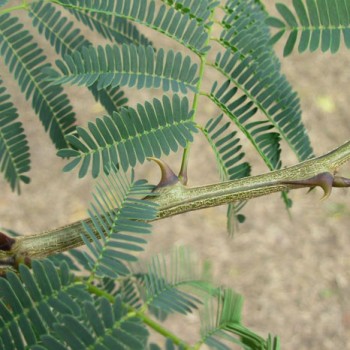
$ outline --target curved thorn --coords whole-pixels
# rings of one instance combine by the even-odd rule
[[[323,189],[324,193],[323,197],[320,199],[323,200],[327,199],[330,195],[332,191],[334,177],[331,173],[327,172],[326,173],[322,173],[318,175],[315,176],[319,182],[319,186]]]
[[[153,157],[148,157],[147,159],[155,162],[159,165],[161,172],[161,179],[156,188],[164,187],[176,184],[179,180],[178,178],[169,166],[164,162],[157,158]]]
[[[298,187],[310,187],[311,191],[314,187],[319,186],[323,189],[324,193],[323,198],[322,196],[321,200],[327,199],[330,195],[332,191],[332,186],[334,186],[334,177],[331,173],[327,172],[324,172],[319,174],[308,179],[300,180],[283,180],[282,183],[287,184],[294,185]]]

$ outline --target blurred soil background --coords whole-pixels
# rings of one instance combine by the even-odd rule
[[[243,211],[247,219],[232,239],[226,233],[226,207],[220,207],[202,210],[154,223],[154,234],[143,256],[170,251],[175,246],[189,246],[202,262],[209,259],[216,284],[232,287],[244,296],[244,324],[265,336],[270,332],[280,336],[284,350],[350,349],[350,191],[345,189],[335,189],[328,200],[321,202],[322,193],[318,188],[307,195],[307,190],[297,190],[290,193],[294,204],[289,217],[278,194],[249,201]],[[23,234],[36,233],[61,226],[85,217],[94,183],[89,176],[79,181],[76,172],[63,175],[62,170],[65,162],[55,156],[55,150],[28,103],[18,91],[16,86],[0,60],[1,75],[18,109],[29,139],[32,156],[31,185],[23,186],[21,196],[12,193],[3,179],[0,183],[0,227],[10,228]],[[316,156],[331,150],[349,139],[350,132],[349,111],[350,52],[342,49],[336,55],[317,53],[294,54],[282,60],[282,70],[300,96],[304,122],[309,133]],[[203,137],[198,133],[191,154],[189,173],[189,186],[219,181],[214,159]],[[105,112],[83,88],[67,88],[81,126]],[[181,318],[172,318],[168,323],[176,332],[190,340],[196,340],[192,326],[198,329],[198,318],[189,315],[185,324]],[[161,95],[160,91],[140,91],[124,89],[132,106],[139,102]],[[202,97],[198,120],[202,124],[219,113],[210,101]],[[159,171],[156,165],[148,163],[138,167],[138,175],[156,184],[159,178]],[[142,33],[149,33],[156,47],[170,47],[180,49],[172,40],[143,29]],[[253,174],[267,172],[266,168],[245,143],[245,152],[254,164]],[[286,148],[282,158],[284,166],[295,164],[297,158]],[[180,165],[181,154],[167,158],[176,172]],[[208,71],[206,75],[207,89],[217,77],[215,72]],[[36,36],[46,53],[51,55],[49,45],[44,38]],[[271,14],[275,14],[274,1],[264,0]],[[340,169],[343,176],[350,176],[349,164]],[[282,56],[283,42],[275,46],[278,56]],[[24,24],[30,28],[30,20],[22,13]],[[102,40],[95,35],[94,42],[104,44]],[[85,35],[90,33],[82,27]]]

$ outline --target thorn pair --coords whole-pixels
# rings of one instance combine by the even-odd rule
[[[281,183],[286,184],[294,185],[298,187],[310,187],[310,190],[317,186],[319,186],[323,189],[324,193],[322,200],[326,199],[330,196],[333,187],[350,187],[350,179],[338,176],[335,176],[328,172],[323,172],[312,177],[308,179],[302,180],[290,180],[292,181],[284,180]]]

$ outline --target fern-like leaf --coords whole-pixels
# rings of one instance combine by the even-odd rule
[[[121,168],[125,171],[130,167],[134,167],[138,162],[143,163],[147,157],[153,156],[159,158],[163,154],[168,155],[171,151],[176,152],[180,146],[185,147],[187,143],[193,140],[192,133],[197,131],[191,118],[192,114],[189,110],[188,98],[180,99],[178,95],[174,95],[171,101],[166,95],[161,101],[154,99],[153,104],[146,102],[144,106],[139,104],[136,110],[132,108],[124,108],[118,113],[98,119],[93,123],[88,124],[89,132],[79,126],[77,130],[77,136],[69,135],[68,140],[73,148],[59,151],[58,155],[62,157],[74,157],[72,161],[65,166],[64,171],[69,171],[82,162],[79,173],[80,178],[85,176],[92,162],[92,176],[97,178],[101,169],[109,166],[113,163],[120,163]]]
[[[58,268],[61,266],[62,262],[65,262],[71,271],[81,271],[81,269],[72,258],[71,256],[66,253],[59,253],[57,254],[51,255],[46,258],[48,260],[51,262]],[[69,252],[70,253],[71,253],[76,250],[74,249]]]
[[[279,74],[268,56],[262,62],[249,58],[240,63],[240,53],[231,54],[229,49],[222,55],[218,53],[215,65],[218,70],[244,93],[248,96],[260,112],[262,112],[280,133],[281,136],[295,153],[300,160],[304,160],[310,158],[313,153],[311,148],[309,139],[301,119],[300,104],[299,100],[295,92],[293,92],[285,77]],[[264,70],[260,69],[264,66]]]
[[[20,192],[20,182],[29,183],[30,180],[28,176],[24,175],[26,173],[30,170],[30,158],[28,143],[21,122],[17,121],[18,115],[16,109],[10,100],[10,95],[6,94],[6,90],[2,85],[2,81],[0,78],[0,171],[4,173],[4,177],[9,183],[13,191]]]
[[[156,255],[147,265],[146,273],[135,275],[140,280],[141,284],[140,288],[144,290],[141,294],[144,298],[144,302],[157,317],[164,319],[168,314],[176,312],[182,314],[186,314],[198,308],[201,303],[199,296],[208,296],[216,291],[208,281],[201,271],[188,250],[182,247],[178,249],[174,250],[169,261],[163,256]]]
[[[238,345],[245,349],[270,349],[279,350],[279,340],[269,335],[268,339],[266,340],[257,335],[241,324],[241,318],[243,299],[241,296],[230,289],[223,289],[218,295],[216,299],[209,299],[204,308],[201,314],[201,339],[197,344],[205,344],[212,348],[220,350],[227,350],[232,349],[225,344],[230,343]]]
[[[46,38],[50,43],[51,47],[55,49],[56,53],[62,56],[73,53],[73,51],[80,50],[85,46],[90,46],[91,42],[84,37],[79,29],[75,27],[74,22],[69,20],[66,16],[62,16],[62,12],[56,9],[52,4],[40,1],[30,4],[29,15],[32,19],[32,23],[33,27],[37,28],[38,32]]]
[[[51,86],[48,82],[44,81],[43,69],[50,67],[50,63],[45,63],[46,58],[27,30],[23,30],[18,18],[5,14],[0,17],[0,55],[4,57],[5,64],[9,66],[10,71],[18,82],[21,90],[25,95],[26,99],[32,98],[32,104],[33,108],[38,115],[45,129],[49,134],[53,143],[58,148],[62,148],[67,146],[66,135],[74,130],[75,117],[67,97],[60,86]]]
[[[234,292],[230,289],[226,289],[221,291],[220,291],[215,299],[211,298],[207,300],[204,308],[201,312],[201,337],[200,344],[205,344],[212,348],[220,350],[227,350],[230,348],[221,341],[224,341],[239,345],[243,348],[245,348],[244,343],[238,338],[230,334],[230,328],[234,327],[238,328],[241,327],[241,316],[243,301],[242,296]],[[264,339],[259,339],[262,343]]]
[[[281,136],[296,155],[301,162],[313,156],[309,138],[301,119],[300,102],[298,97],[280,70],[280,65],[269,42],[270,38],[269,29],[265,22],[267,16],[260,3],[253,0],[237,0],[229,2],[226,6],[227,13],[222,22],[225,27],[219,40],[226,49],[224,53],[218,52],[214,66],[220,72],[252,101],[256,107],[279,132]]]
[[[276,169],[281,166],[280,155],[281,150],[279,142],[280,138],[279,134],[275,132],[271,132],[273,125],[267,121],[253,121],[249,120],[257,113],[257,107],[255,107],[253,102],[248,99],[246,95],[236,97],[237,87],[232,87],[229,81],[228,81],[218,88],[216,82],[213,86],[210,96],[212,100],[238,127],[252,144],[264,161],[270,170]]]
[[[119,44],[129,44],[149,46],[153,44],[148,38],[141,34],[137,27],[127,19],[118,17],[113,14],[109,13],[85,11],[78,9],[70,8],[70,12],[74,15],[76,19],[86,25],[90,30],[94,30],[104,37],[106,39]]]
[[[121,107],[126,106],[128,102],[128,98],[125,95],[123,90],[119,86],[113,87],[108,87],[104,89],[98,89],[97,84],[93,84],[89,89],[93,95],[96,101],[100,102],[100,103],[105,109],[108,114],[112,114],[116,111],[119,111]]]
[[[142,307],[143,303],[142,295],[141,294],[140,289],[137,283],[135,283],[136,279],[135,280],[135,275],[131,275],[131,277],[129,278],[123,278],[118,284],[117,294],[122,296],[122,298],[123,302],[131,306],[136,309],[140,309]]]
[[[99,298],[95,304],[88,301],[83,304],[83,310],[80,319],[68,315],[62,316],[62,323],[54,325],[55,334],[51,335],[45,335],[41,337],[42,343],[46,349],[58,348],[59,349],[87,349],[91,348],[102,349],[142,349],[148,338],[148,331],[138,318],[127,316],[127,310],[122,304],[120,298],[116,298],[113,304],[103,298]],[[61,344],[61,347],[57,347],[56,343]]]
[[[37,343],[40,339],[39,337],[46,334],[54,329],[56,323],[60,323],[61,316],[67,314],[77,317],[80,315],[80,308],[76,303],[74,299],[77,297],[87,301],[91,300],[90,295],[85,292],[83,288],[75,283],[74,278],[69,272],[68,266],[63,262],[58,271],[51,262],[46,260],[41,262],[35,261],[32,262],[32,273],[25,265],[20,265],[19,270],[19,276],[12,272],[8,272],[6,278],[0,278],[0,347],[3,349],[24,349]]]
[[[105,87],[125,86],[141,88],[157,88],[161,87],[165,91],[172,90],[176,92],[180,91],[186,93],[188,89],[196,92],[196,85],[198,78],[196,77],[197,65],[192,63],[189,56],[183,57],[179,52],[175,54],[173,50],[166,52],[161,48],[156,54],[152,47],[137,46],[131,45],[123,45],[121,47],[108,45],[104,48],[100,46],[96,49],[92,47],[84,47],[81,52],[75,52],[71,55],[64,56],[65,61],[55,61],[61,73],[51,70],[45,70],[49,77],[48,80],[56,84],[65,84],[67,83],[90,86],[97,82],[97,89],[107,88]]]
[[[56,10],[52,4],[39,1],[40,2],[31,4],[29,15],[33,20],[33,26],[37,28],[39,33],[45,35],[45,37],[55,49],[56,53],[62,56],[69,55],[76,51],[81,51],[83,47],[92,46],[91,42],[86,39],[81,33],[79,29],[74,27],[74,23],[71,21],[67,21],[67,18],[62,16],[60,11]],[[108,87],[105,89],[98,89],[96,83],[89,87],[89,89],[97,102],[98,100],[106,110],[108,114],[111,114],[127,103],[127,99],[119,86],[113,87]]]
[[[176,10],[184,14],[188,14],[190,18],[195,20],[200,23],[206,23],[211,15],[211,10],[214,6],[218,6],[216,1],[214,5],[212,0],[204,0],[200,1],[194,0],[161,0],[165,3],[171,6]]]
[[[227,131],[231,124],[230,122],[222,123],[223,115],[216,118],[208,121],[203,131],[213,150],[217,161],[217,164],[220,175],[222,181],[226,181],[245,177],[250,175],[250,165],[246,162],[239,163],[245,155],[241,150],[243,146],[239,145],[240,140],[237,136],[237,131],[231,132]]]
[[[204,25],[191,18],[188,14],[184,14],[174,9],[163,4],[158,8],[154,0],[118,0],[114,1],[92,0],[65,0],[60,2],[66,7],[72,10],[85,14],[89,13],[93,16],[97,16],[98,14],[131,20],[151,28],[176,40],[180,43],[198,54],[203,55],[210,48],[207,46],[208,34]]]
[[[203,130],[204,134],[212,148],[214,152],[219,173],[222,181],[226,181],[249,176],[251,167],[248,162],[240,162],[244,156],[244,153],[241,151],[242,147],[239,143],[240,139],[236,136],[238,132],[226,132],[230,126],[230,122],[222,124],[223,115],[222,115],[215,119],[210,119]],[[242,214],[238,214],[246,202],[240,202],[236,203],[228,204],[227,218],[228,216],[227,226],[229,234],[232,235],[235,231],[238,222],[243,222],[245,218]]]
[[[270,39],[270,35],[268,27],[264,24],[267,14],[262,3],[260,1],[250,0],[228,0],[225,4],[224,8],[225,14],[224,18],[222,20],[222,24],[224,28],[220,36],[220,40],[230,46],[233,45],[240,50],[244,50],[244,47],[249,47],[254,48],[254,43],[242,40],[248,33],[252,34],[254,32],[256,37],[258,37],[260,42],[267,44]],[[268,45],[265,49],[269,50]],[[248,52],[249,48],[245,51]]]
[[[280,141],[280,134],[275,132],[271,131],[274,127],[269,121],[251,121],[251,119],[256,113],[258,108],[254,106],[253,100],[246,102],[248,98],[247,94],[236,97],[238,89],[236,86],[232,87],[230,81],[226,81],[221,87],[217,88],[217,82],[214,83],[209,97],[236,125],[251,143],[270,170],[274,170],[281,167],[280,152],[281,154]],[[291,202],[286,193],[282,191],[282,197],[287,208],[291,208]]]
[[[83,238],[91,254],[90,265],[88,270],[91,271],[91,276],[116,278],[120,274],[124,275],[130,272],[125,263],[137,260],[135,253],[143,250],[142,245],[145,241],[143,238],[139,239],[138,235],[150,234],[150,224],[147,222],[155,219],[157,212],[157,205],[150,201],[141,201],[142,198],[150,195],[153,188],[144,181],[136,181],[132,178],[130,182],[122,172],[115,173],[116,169],[112,169],[108,177],[104,177],[97,186],[94,196],[95,202],[91,204],[91,208],[89,214],[92,224],[83,223],[86,232]]]
[[[294,14],[286,5],[279,3],[275,5],[282,19],[272,17],[268,19],[268,24],[278,29],[272,41],[275,42],[281,38],[286,32],[289,35],[284,48],[284,56],[291,54],[299,39],[298,50],[301,53],[307,50],[314,51],[320,48],[323,52],[330,51],[335,54],[340,48],[342,34],[347,48],[350,48],[350,6],[347,0],[325,0],[321,1],[313,0],[293,0]]]

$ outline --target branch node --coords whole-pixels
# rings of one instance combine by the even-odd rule
[[[12,247],[16,241],[15,239],[1,232],[0,233],[0,250],[5,251],[9,251],[13,248]]]

